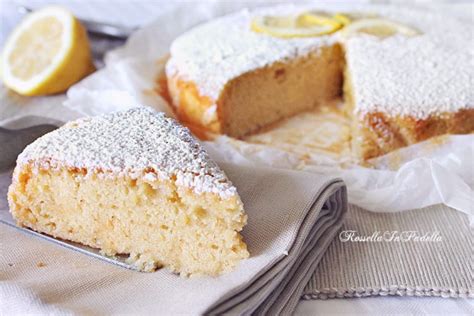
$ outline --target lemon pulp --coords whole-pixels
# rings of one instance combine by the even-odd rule
[[[49,17],[33,22],[31,26],[31,31],[26,31],[21,34],[18,39],[15,47],[9,56],[8,62],[11,66],[13,75],[21,79],[26,80],[41,72],[51,64],[54,58],[58,53],[61,47],[61,36],[64,31],[62,24],[56,19],[52,17]],[[47,34],[48,39],[35,35],[38,33]]]

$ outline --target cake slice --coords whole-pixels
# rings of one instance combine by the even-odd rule
[[[141,271],[152,271],[162,266],[184,275],[196,274],[217,275],[231,270],[239,261],[249,255],[239,232],[247,222],[243,205],[235,188],[223,172],[192,136],[188,130],[163,114],[143,108],[137,108],[128,111],[74,121],[40,138],[26,148],[18,158],[8,196],[11,213],[19,225],[59,238],[81,243],[101,250],[105,255],[130,254],[129,261]]]

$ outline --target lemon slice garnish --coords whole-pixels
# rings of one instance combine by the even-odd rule
[[[379,16],[378,15],[374,13],[362,12],[353,12],[347,13],[343,12],[339,12],[339,13],[334,14],[333,18],[343,24],[344,26],[361,19],[372,18],[376,18]]]
[[[301,25],[332,25],[336,30],[342,27],[342,23],[336,19],[335,20],[334,16],[326,12],[322,11],[309,11],[311,12],[304,13],[299,16],[297,22]]]
[[[341,35],[345,37],[350,37],[361,33],[383,38],[399,34],[406,36],[415,36],[421,34],[418,30],[396,22],[385,19],[377,18],[367,18],[365,19],[361,19],[354,21],[349,24],[345,26],[341,32]]]
[[[332,17],[343,25],[347,25],[351,23],[353,19],[349,16],[347,14],[341,13],[337,13]]]
[[[341,26],[341,24],[331,19],[327,20],[323,18],[317,20],[308,17],[303,14],[298,16],[261,16],[253,18],[251,25],[251,30],[255,32],[268,34],[276,37],[287,38],[311,37],[324,35],[332,33],[338,30]]]
[[[62,8],[54,6],[44,8],[28,15],[11,34],[6,43],[1,58],[1,64],[2,78],[6,86],[23,95],[38,95],[58,93],[64,91],[70,86],[94,70],[91,55],[90,48],[85,29],[71,13]]]

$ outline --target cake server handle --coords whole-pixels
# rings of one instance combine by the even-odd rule
[[[85,27],[89,33],[98,36],[107,37],[117,39],[126,40],[132,33],[138,29],[137,27],[129,27],[121,25],[94,21],[82,18],[78,18],[79,20]],[[29,13],[34,10],[30,8],[25,6],[19,6],[18,11],[23,14]]]
[[[0,127],[0,172],[8,170],[14,166],[17,157],[27,145],[31,143],[38,138],[58,128],[58,126],[47,124],[37,125],[19,129],[11,129]]]

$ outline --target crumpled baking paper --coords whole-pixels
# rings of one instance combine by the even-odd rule
[[[434,204],[442,203],[470,215],[472,224],[474,220],[474,135],[464,135],[444,136],[405,148],[370,161],[371,167],[364,167],[343,159],[320,152],[311,152],[304,156],[305,146],[290,150],[272,144],[235,140],[225,136],[203,143],[213,158],[219,161],[227,161],[244,164],[263,164],[281,168],[289,168],[342,177],[347,184],[350,202],[373,212],[395,212],[419,208]],[[155,21],[133,34],[124,46],[108,54],[106,58],[106,67],[95,73],[70,89],[64,105],[84,115],[94,115],[121,110],[143,104],[172,115],[166,103],[156,92],[158,74],[163,70],[171,42],[180,34],[196,24],[240,8],[242,3],[223,2],[225,3],[184,4],[173,11],[157,17]],[[254,5],[247,3],[247,7]]]

